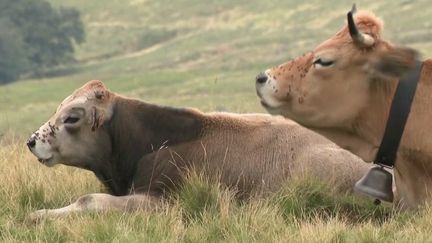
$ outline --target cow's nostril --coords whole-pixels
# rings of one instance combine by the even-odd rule
[[[36,139],[33,137],[32,137],[27,141],[27,145],[30,149],[35,147],[36,143]]]
[[[265,83],[268,79],[267,73],[266,75],[264,72],[261,72],[261,73],[257,75],[256,80],[257,83],[261,84]]]

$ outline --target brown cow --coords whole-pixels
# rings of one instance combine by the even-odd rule
[[[369,166],[356,156],[342,149],[322,136],[302,127],[294,122],[264,114],[203,113],[193,109],[179,109],[154,105],[137,100],[123,97],[111,92],[99,81],[90,81],[62,102],[53,116],[29,138],[28,145],[32,153],[45,165],[52,166],[59,163],[93,171],[97,177],[107,188],[111,194],[89,194],[82,197],[72,204],[64,208],[38,211],[31,215],[30,219],[39,219],[48,216],[59,216],[78,211],[89,210],[128,209],[157,206],[160,197],[177,188],[188,171],[194,169],[206,176],[216,176],[226,186],[236,188],[242,196],[254,195],[277,190],[287,178],[312,176],[342,190],[350,190],[356,180],[360,178]]]
[[[415,64],[416,52],[406,48],[397,47],[382,39],[383,22],[370,13],[360,12],[353,18],[350,11],[347,21],[353,23],[345,26],[334,36],[322,43],[312,51],[291,61],[267,70],[256,78],[256,88],[262,104],[270,113],[283,115],[324,135],[340,146],[351,151],[367,161],[373,161],[382,138],[394,92],[400,76]],[[430,128],[432,113],[432,59],[424,61],[419,82],[411,111],[401,143],[394,172],[397,190],[402,204],[409,207],[415,207],[429,196],[432,188],[432,132]]]

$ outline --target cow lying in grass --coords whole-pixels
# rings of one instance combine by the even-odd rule
[[[324,42],[307,54],[268,70],[258,76],[256,82],[256,88],[262,104],[270,113],[282,115],[318,132],[367,161],[374,160],[383,135],[393,97],[399,77],[415,65],[416,52],[412,50],[394,46],[382,38],[383,22],[372,14],[364,12],[357,14],[354,18],[348,13],[348,23],[334,36]],[[399,149],[394,171],[397,190],[402,206],[415,207],[431,195],[432,185],[432,129],[430,129],[432,118],[432,60],[424,60],[420,78],[410,114]]]
[[[39,161],[48,166],[60,164],[78,167],[92,171],[108,190],[111,194],[90,194],[80,197],[75,203],[63,208],[36,211],[29,217],[34,220],[51,216],[61,216],[80,211],[104,211],[112,209],[126,210],[140,208],[150,208],[158,205],[162,196],[177,188],[186,174],[192,170],[209,177],[216,177],[222,184],[234,188],[243,197],[277,190],[288,178],[310,176],[341,190],[350,190],[354,184],[365,172],[368,166],[361,159],[337,146],[322,136],[310,131],[291,121],[262,114],[203,113],[193,109],[180,109],[160,106],[120,96],[107,90],[101,81],[90,81],[62,102],[53,116],[31,136],[27,145]]]

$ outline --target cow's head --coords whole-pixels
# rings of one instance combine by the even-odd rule
[[[379,86],[384,86],[392,80],[397,78],[414,64],[416,54],[413,50],[394,46],[380,38],[382,37],[383,22],[370,13],[360,12],[353,17],[355,6],[347,15],[347,24],[335,35],[318,46],[311,52],[259,74],[256,79],[256,89],[262,104],[270,113],[283,115],[311,127],[332,127],[347,124],[354,119],[369,101],[371,92]]]
[[[52,117],[43,125],[38,130],[32,134],[27,144],[33,154],[37,157],[39,161],[48,166],[52,166],[59,163],[85,168],[89,166],[86,162],[103,160],[105,156],[109,155],[111,146],[109,137],[101,128],[105,122],[109,120],[112,114],[112,102],[113,94],[105,88],[102,82],[98,81],[90,81],[82,87],[78,89],[61,103]]]

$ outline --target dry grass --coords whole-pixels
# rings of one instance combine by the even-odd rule
[[[293,182],[270,198],[241,201],[236,200],[233,192],[199,176],[191,176],[181,190],[163,207],[157,210],[132,212],[88,213],[70,216],[64,219],[47,220],[37,225],[26,223],[25,218],[28,213],[37,209],[63,206],[73,201],[82,194],[101,191],[101,186],[92,174],[84,171],[62,166],[47,168],[39,164],[25,147],[22,140],[8,134],[2,138],[0,152],[0,216],[0,242],[83,242],[124,242],[221,242],[395,242],[420,242],[431,241],[432,217],[431,207],[426,207],[418,212],[398,213],[388,206],[375,207],[369,200],[349,195],[336,194],[324,185],[310,181]]]
[[[432,207],[427,206],[417,212],[400,213],[387,206],[374,207],[370,201],[351,196],[333,194],[326,186],[310,181],[292,183],[271,198],[240,202],[234,199],[233,192],[196,176],[191,178],[169,204],[156,211],[121,212],[74,215],[64,219],[45,221],[38,225],[27,225],[24,220],[28,213],[38,209],[64,206],[83,194],[102,191],[102,187],[91,173],[62,166],[49,169],[39,164],[24,146],[24,138],[45,121],[64,97],[88,80],[101,79],[115,92],[161,104],[194,107],[204,110],[227,110],[237,112],[265,112],[260,107],[254,91],[254,78],[257,73],[307,51],[336,32],[344,22],[351,3],[331,1],[242,1],[223,0],[219,1],[129,1],[70,1],[50,0],[57,5],[66,5],[79,8],[82,12],[87,31],[87,42],[77,50],[78,64],[73,68],[64,70],[65,76],[19,82],[0,88],[0,242],[178,242],[391,242],[432,242]],[[432,52],[432,45],[426,36],[431,24],[429,0],[405,1],[383,1],[361,0],[356,2],[361,9],[372,10],[386,21],[386,35],[395,42],[415,47],[428,58]]]

